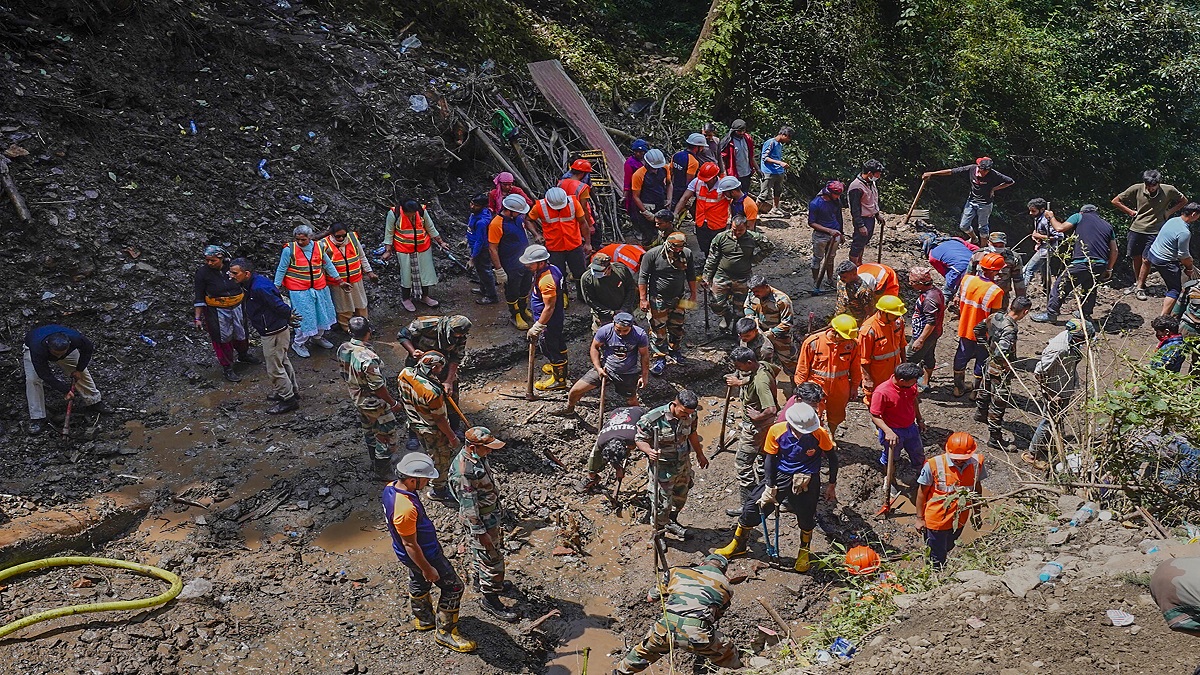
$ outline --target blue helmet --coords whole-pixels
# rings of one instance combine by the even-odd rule
[[[644,139],[640,139],[640,138],[633,141],[631,145],[632,152],[633,151],[647,152],[650,148],[649,144]]]

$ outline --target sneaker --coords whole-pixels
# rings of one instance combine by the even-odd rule
[[[34,419],[30,420],[27,431],[28,435],[33,436],[40,435],[44,430],[46,423],[46,419],[43,418],[39,419]]]
[[[266,410],[268,414],[276,415],[297,410],[300,407],[296,397],[292,395],[292,397],[276,403]]]
[[[1149,296],[1144,288],[1138,288],[1135,293],[1136,297],[1139,301],[1147,301]]]
[[[312,355],[306,345],[293,343],[292,348],[293,352],[298,356],[302,358],[308,358]]]
[[[650,368],[650,373],[655,376],[661,376],[665,370],[666,366],[666,360],[662,357],[657,357],[654,361]]]
[[[681,539],[685,539],[689,536],[687,530],[677,522],[671,521],[665,526],[664,530],[665,532]]]
[[[411,312],[416,312],[416,307],[410,299],[402,299],[401,305],[406,311]]]
[[[264,363],[263,359],[259,357],[251,352],[248,351],[243,353],[239,353],[237,359],[238,362],[253,364],[257,365]]]
[[[1048,312],[1041,312],[1030,317],[1032,321],[1039,323],[1056,323],[1058,319],[1057,314],[1052,314]]]
[[[228,366],[223,368],[223,373],[224,379],[230,382],[239,382],[243,379],[237,374],[232,366]]]
[[[316,336],[310,339],[310,343],[316,344],[318,346],[324,349],[334,349],[334,344],[329,340],[323,336]]]
[[[599,487],[599,475],[589,473],[586,476],[573,486],[574,491],[579,494],[587,494],[595,490]]]

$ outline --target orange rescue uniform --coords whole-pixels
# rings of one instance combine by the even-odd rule
[[[796,386],[810,381],[820,385],[826,395],[824,405],[829,428],[834,431],[845,419],[847,406],[852,391],[859,388],[861,384],[860,349],[858,340],[842,340],[832,328],[823,332],[809,337],[802,343],[794,377]]]
[[[897,365],[903,362],[906,343],[906,329],[903,317],[897,317],[881,312],[877,312],[865,320],[860,330],[859,337],[861,367],[865,370],[874,384],[878,385],[891,378]],[[864,390],[864,402],[869,406],[872,389]]]
[[[645,253],[645,249],[639,246],[631,244],[612,243],[603,247],[596,252],[608,255],[611,261],[623,264],[626,267],[636,276],[640,266],[640,261]]]
[[[900,288],[897,274],[894,269],[888,266],[880,264],[866,263],[857,268],[858,274],[869,273],[877,280],[875,291],[877,297],[884,295],[889,295],[900,296]]]
[[[924,468],[930,472],[931,481],[927,487],[929,493],[927,497],[923,516],[927,529],[940,531],[960,529],[966,525],[971,509],[955,509],[954,500],[942,498],[955,492],[960,488],[975,490],[979,482],[984,476],[982,456],[974,455],[960,467],[950,460],[945,453],[927,460]]]
[[[583,245],[585,233],[590,234],[586,213],[577,197],[568,195],[569,200],[567,206],[561,209],[553,209],[545,199],[538,200],[528,214],[527,219],[540,225],[547,250],[553,252],[562,252],[571,251]]]
[[[975,341],[974,328],[989,317],[992,313],[1001,309],[1004,295],[1003,291],[997,284],[975,275],[965,275],[960,284],[958,297],[960,313],[957,335],[961,338]]]
[[[695,177],[686,188],[695,194],[695,227],[705,227],[712,230],[718,231],[725,228],[729,219],[730,201],[724,198],[716,188],[719,177],[715,177],[707,183]]]

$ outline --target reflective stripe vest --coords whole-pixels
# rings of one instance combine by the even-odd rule
[[[973,456],[960,468],[950,461],[947,455],[943,454],[926,461],[931,470],[932,478],[923,516],[927,527],[931,530],[940,531],[956,529],[965,525],[969,515],[969,509],[958,509],[953,501],[940,499],[957,491],[960,487],[974,489],[981,466],[981,459],[979,455]]]
[[[318,241],[324,252],[334,265],[342,279],[352,283],[362,280],[362,248],[355,233],[349,231],[344,254],[336,242],[332,241],[332,235]]]
[[[573,196],[579,200],[582,205],[585,200],[584,193],[587,192],[590,199],[590,184],[573,178],[565,178],[560,180],[558,186],[564,190],[569,196]],[[589,198],[585,211],[590,223],[594,223],[595,219]]]
[[[859,360],[859,347],[857,341],[837,341],[829,337],[826,332],[821,332],[807,338],[802,345],[801,356],[797,369],[797,382],[809,381],[840,382],[849,384],[851,380],[858,382],[861,378],[855,376]],[[803,373],[809,376],[802,380],[798,377]]]
[[[646,250],[639,246],[630,244],[621,244],[613,243],[602,248],[596,253],[603,253],[609,256],[612,261],[621,263],[636,275],[640,266],[640,261]]]
[[[386,523],[392,539],[394,552],[402,562],[410,562],[410,558],[394,525],[395,510],[397,500],[410,500],[418,514],[415,536],[425,558],[430,562],[442,556],[443,552],[438,541],[434,525],[427,515],[422,503],[416,494],[403,489],[397,481],[384,487],[382,494],[382,503]]]
[[[571,251],[581,246],[583,242],[579,227],[577,223],[577,207],[581,208],[577,197],[569,196],[567,206],[561,209],[553,209],[545,199],[539,200],[536,205],[537,213],[531,215],[541,226],[547,250],[555,252]]]
[[[291,242],[292,261],[285,272],[283,283],[284,288],[290,291],[302,291],[312,289],[318,290],[326,288],[327,284],[323,267],[323,260],[320,246],[314,243],[312,250],[312,259],[308,258],[297,243]]]
[[[975,326],[987,319],[993,311],[1000,309],[1003,298],[1003,292],[1000,287],[990,281],[974,275],[967,275],[962,278],[959,290],[960,318],[958,328],[958,337],[974,341],[974,330]]]
[[[860,332],[861,365],[866,368],[876,386],[892,376],[897,365],[902,362],[906,338],[904,318],[882,318],[878,312],[864,322]]]
[[[899,297],[900,293],[900,289],[897,274],[893,269],[886,265],[866,263],[859,266],[857,270],[859,274],[866,273],[870,274],[877,280],[875,291],[877,297],[884,295],[894,295]]]
[[[431,239],[423,221],[420,210],[411,220],[408,214],[400,209],[394,207],[392,212],[399,217],[394,225],[392,245],[396,252],[406,254],[419,253],[429,250],[431,243]]]
[[[715,186],[719,178],[714,178],[710,185],[697,179],[693,180],[688,188],[693,190],[696,196],[695,207],[695,222],[697,227],[706,227],[712,230],[721,230],[725,228],[729,217],[730,201],[723,198]]]

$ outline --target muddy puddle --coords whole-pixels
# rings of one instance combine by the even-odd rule
[[[609,629],[613,608],[604,598],[592,597],[584,606],[585,616],[565,623],[558,635],[562,644],[554,650],[547,663],[546,675],[581,675],[587,672],[608,672],[609,664],[624,654],[626,647],[624,639]]]
[[[344,520],[333,523],[323,529],[314,541],[314,545],[330,553],[373,552],[383,560],[391,553],[391,540],[384,528],[382,511],[355,510]]]

